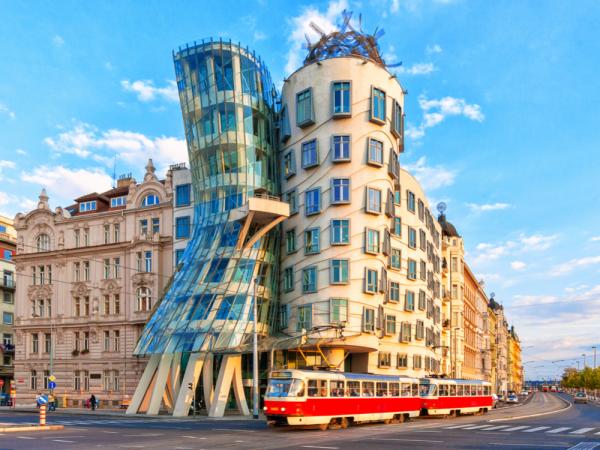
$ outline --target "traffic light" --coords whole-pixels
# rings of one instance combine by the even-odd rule
[[[188,383],[188,387],[191,391],[193,388],[193,383],[189,382],[191,383]]]

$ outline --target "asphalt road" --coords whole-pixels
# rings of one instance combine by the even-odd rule
[[[454,419],[425,418],[398,425],[371,424],[352,427],[346,430],[294,430],[285,428],[269,429],[262,421],[222,419],[197,419],[147,418],[112,416],[74,415],[57,412],[49,415],[49,424],[64,424],[65,430],[49,432],[24,432],[0,434],[0,449],[89,449],[94,448],[117,449],[241,449],[326,449],[330,450],[355,449],[510,449],[554,449],[600,450],[600,407],[593,405],[574,405],[564,410],[567,405],[557,394],[536,393],[526,405],[495,410],[484,416],[465,416]],[[0,412],[0,424],[35,422],[36,416],[29,413],[12,413]],[[522,417],[559,410],[555,413],[531,417]]]

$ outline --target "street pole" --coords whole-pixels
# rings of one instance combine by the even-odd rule
[[[596,346],[593,346],[592,348],[594,351],[593,362],[594,360],[593,364],[593,368],[596,369],[596,350],[597,350]]]
[[[582,354],[583,360],[583,369],[587,368],[586,367],[586,354]]]
[[[257,336],[257,310],[256,287],[258,279],[259,278],[255,278],[253,288],[253,418],[258,420],[259,416],[259,391],[258,368],[258,359]]]

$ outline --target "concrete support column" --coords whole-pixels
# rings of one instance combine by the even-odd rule
[[[134,393],[130,404],[125,414],[137,414],[148,389],[151,385],[157,368],[160,361],[160,355],[152,355],[146,366]]]
[[[203,367],[204,360],[201,353],[192,353],[190,355],[186,370],[177,397],[173,411],[173,417],[184,417],[188,416],[190,406],[192,402],[194,393]],[[189,383],[192,383],[192,389],[189,389]]]
[[[156,377],[147,413],[149,415],[158,415],[164,392],[166,388],[167,379],[171,369],[171,365],[173,357],[173,354],[162,354],[160,357],[160,362],[156,373]]]
[[[213,375],[214,371],[214,355],[211,353],[206,353],[204,357],[203,372],[202,371],[203,381],[203,392],[207,411],[211,411],[210,410],[214,397]]]
[[[250,415],[247,405],[243,388],[241,372],[241,355],[230,355],[224,355],[222,361],[215,389],[214,397],[208,415],[211,417],[223,417],[230,390],[233,382],[234,393],[239,411],[244,415]]]

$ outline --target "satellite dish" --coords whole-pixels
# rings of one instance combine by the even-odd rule
[[[495,292],[491,292],[490,294],[490,298],[493,299],[494,299],[495,295]]]
[[[444,214],[447,208],[447,206],[445,202],[439,202],[437,205],[437,209],[440,214]]]

